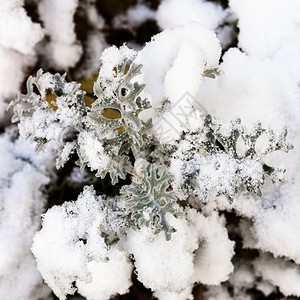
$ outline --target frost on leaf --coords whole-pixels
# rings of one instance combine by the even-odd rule
[[[65,79],[65,75],[45,73],[40,69],[37,73],[36,77],[30,76],[27,81],[27,94],[20,94],[17,99],[11,102],[10,106],[14,106],[14,115],[12,119],[13,122],[20,122],[19,126],[20,134],[26,138],[30,138],[30,140],[36,142],[36,151],[40,151],[44,149],[47,143],[53,140],[62,144],[67,138],[71,131],[71,128],[79,130],[82,124],[81,120],[86,114],[86,109],[83,97],[85,93],[80,89],[80,85],[74,82],[68,83]],[[53,100],[48,102],[48,95],[54,96]]]
[[[96,101],[89,108],[84,99],[85,92],[80,89],[80,85],[75,82],[66,82],[65,75],[44,73],[40,69],[35,77],[29,77],[27,84],[27,95],[20,95],[16,100],[11,102],[11,106],[14,106],[13,122],[19,122],[20,134],[36,143],[36,151],[42,151],[51,140],[58,145],[56,167],[61,168],[69,159],[72,154],[76,152],[79,158],[78,163],[82,171],[86,165],[93,171],[96,171],[96,176],[103,178],[109,173],[113,184],[117,183],[119,178],[125,179],[128,172],[132,173],[133,167],[129,159],[131,151],[136,158],[149,139],[151,120],[144,122],[139,117],[140,112],[150,107],[149,101],[138,96],[145,86],[132,81],[134,77],[139,74],[142,66],[131,63],[132,55],[131,51],[126,46],[119,49],[113,47],[108,51],[113,51],[114,59],[104,54],[102,60],[102,67],[94,87],[94,91],[97,97]],[[109,118],[107,113],[109,109],[119,113],[120,117]]]
[[[169,191],[170,183],[173,177],[163,166],[149,163],[142,159],[141,159],[136,162],[135,167],[137,174],[130,185],[123,186],[121,190],[121,199],[123,199],[125,203],[125,211],[129,218],[129,222],[140,228],[144,225],[154,227],[156,234],[162,230],[165,231],[166,237],[168,240],[174,230],[169,224],[166,218],[166,214],[170,213],[176,216],[179,214],[179,208],[176,203],[177,199],[173,190]]]
[[[129,65],[129,60],[125,58],[111,71],[115,73],[113,78],[106,78],[100,74],[94,86],[94,92],[98,99],[93,104],[88,116],[96,125],[98,134],[103,137],[104,144],[108,147],[112,147],[112,151],[114,155],[120,155],[131,148],[134,154],[142,148],[148,132],[151,126],[151,119],[146,122],[142,121],[139,117],[140,112],[151,107],[148,99],[142,99],[139,95],[145,86],[136,82],[132,84],[131,80],[141,72],[142,65],[137,65],[133,63]],[[112,109],[117,110],[120,114],[120,118],[114,119],[108,119],[103,115],[104,109]]]
[[[264,184],[266,174],[273,180],[282,180],[285,170],[269,166],[265,162],[265,156],[271,152],[279,150],[287,152],[293,147],[285,141],[287,132],[285,128],[282,133],[276,134],[272,129],[264,129],[260,123],[250,127],[243,126],[240,119],[236,119],[229,124],[222,123],[207,114],[202,131],[198,132],[190,132],[186,134],[183,141],[179,144],[179,148],[174,155],[174,161],[179,159],[182,163],[181,168],[183,175],[183,180],[182,187],[187,194],[192,192],[205,202],[212,196],[216,196],[225,195],[230,203],[232,202],[235,195],[242,190],[246,190],[250,193],[254,193],[260,196],[261,194],[260,188]],[[257,140],[263,136],[266,145],[259,152],[256,148]],[[244,151],[238,150],[238,140],[241,139],[244,146]]]

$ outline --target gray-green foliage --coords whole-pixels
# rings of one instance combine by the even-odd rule
[[[208,115],[205,118],[202,131],[198,132],[191,132],[186,134],[184,139],[181,143],[188,143],[188,147],[181,151],[179,144],[179,149],[174,155],[175,159],[180,159],[182,163],[182,169],[184,181],[183,188],[187,194],[192,192],[204,201],[208,200],[210,196],[217,195],[215,196],[225,195],[231,203],[235,195],[242,190],[246,190],[250,193],[261,195],[261,187],[265,181],[266,174],[274,181],[283,179],[284,169],[272,167],[265,163],[265,156],[271,152],[279,150],[287,152],[293,147],[286,142],[287,131],[285,128],[282,133],[276,134],[272,129],[264,129],[260,123],[250,127],[242,126],[239,117],[229,124],[224,124]],[[257,142],[260,137],[264,140],[264,146],[259,151],[257,148]],[[238,150],[239,138],[244,146],[242,150]]]
[[[52,75],[38,70],[36,77],[29,77],[27,84],[27,95],[21,95],[10,104],[14,107],[13,122],[19,122],[20,134],[36,143],[36,151],[43,150],[49,142],[54,142],[57,153],[56,167],[60,168],[67,162],[71,154],[76,152],[79,158],[78,163],[82,171],[86,165],[99,176],[103,178],[109,173],[113,185],[117,183],[119,178],[125,179],[129,172],[132,176],[131,184],[123,186],[120,191],[120,196],[109,202],[105,209],[118,221],[122,228],[149,226],[157,233],[163,230],[169,239],[174,229],[167,222],[167,213],[177,216],[183,210],[177,202],[178,198],[185,201],[192,193],[205,202],[212,196],[225,195],[231,203],[236,194],[243,190],[259,194],[267,174],[273,180],[281,180],[284,170],[272,167],[266,164],[264,159],[268,153],[279,150],[287,151],[292,148],[286,141],[287,130],[278,135],[271,130],[262,129],[261,123],[251,127],[242,126],[239,118],[227,125],[207,115],[205,120],[198,120],[204,125],[196,132],[184,132],[177,143],[170,145],[162,145],[151,134],[151,118],[146,122],[140,118],[140,113],[150,107],[149,101],[139,96],[145,85],[133,81],[135,77],[140,74],[142,66],[131,63],[126,55],[121,56],[120,61],[109,71],[100,72],[97,80],[94,85],[95,101],[90,108],[84,101],[85,92],[80,89],[80,85],[74,82],[67,82],[64,76],[58,74]],[[263,136],[265,140],[265,147],[258,152],[256,145],[258,139]],[[118,114],[116,118],[108,118],[106,112],[112,109]],[[181,180],[175,179],[168,168],[175,169],[175,173],[179,171]],[[56,100],[49,106],[47,94],[53,94]],[[203,75],[212,77],[219,73],[214,69]],[[244,143],[244,152],[238,149],[239,139]],[[169,107],[165,105],[161,112],[167,111]],[[120,228],[114,231],[124,231]]]
[[[122,75],[114,77],[113,82],[109,82],[100,76],[95,84],[94,89],[97,98],[90,108],[86,105],[84,99],[85,92],[80,89],[80,85],[74,82],[66,82],[65,75],[44,73],[40,69],[35,77],[29,77],[27,84],[27,95],[21,95],[10,104],[14,106],[13,122],[19,121],[20,134],[36,143],[36,150],[41,152],[50,141],[58,142],[59,146],[57,153],[56,167],[61,168],[66,162],[72,153],[76,151],[79,157],[78,163],[82,169],[87,165],[93,170],[97,171],[96,176],[105,177],[108,172],[114,185],[120,178],[125,179],[128,172],[132,172],[133,168],[129,160],[129,155],[130,148],[135,156],[143,147],[151,126],[151,119],[147,122],[142,121],[139,117],[140,112],[150,107],[149,102],[139,96],[144,86],[132,81],[140,72],[141,66],[133,64],[129,66],[125,58],[115,69]],[[120,118],[114,119],[107,118],[103,114],[105,110],[111,108],[120,111]],[[51,109],[47,100],[47,94],[55,95],[55,100]]]
[[[136,163],[136,172],[137,174],[130,185],[123,186],[121,190],[121,195],[120,199],[124,201],[125,205],[125,211],[130,223],[139,228],[146,225],[154,228],[156,233],[164,229],[164,231],[168,240],[174,230],[168,223],[165,214],[170,213],[174,215],[178,215],[180,210],[177,204],[177,199],[174,191],[170,190],[170,186],[173,176],[167,171],[166,167],[159,165],[149,163],[143,159],[139,159]]]
[[[104,148],[113,158],[113,164],[110,165],[110,173],[114,183],[118,176],[124,179],[126,173],[130,168],[128,158],[130,148],[135,158],[138,158],[138,152],[142,149],[149,139],[150,131],[152,124],[151,118],[146,122],[140,119],[139,115],[142,111],[151,107],[148,99],[142,99],[139,95],[145,86],[136,82],[132,83],[131,80],[140,73],[142,65],[131,64],[129,68],[129,62],[125,59],[119,63],[115,68],[116,76],[112,79],[102,78],[99,76],[94,86],[94,92],[98,99],[92,105],[91,109],[88,114],[88,119],[95,127],[93,128],[101,139]],[[107,118],[103,115],[103,111],[108,108],[116,110],[120,113],[120,118],[114,119]],[[111,90],[112,82],[117,80],[118,84],[115,90]]]
[[[11,102],[10,106],[14,106],[14,115],[12,119],[13,122],[19,122],[20,134],[32,141],[36,142],[36,151],[42,151],[48,143],[53,140],[61,144],[64,144],[72,128],[76,130],[82,130],[83,121],[87,111],[83,98],[85,93],[80,89],[80,85],[74,82],[66,83],[65,75],[45,73],[40,68],[35,77],[30,76],[27,81],[27,95],[20,94],[17,99]],[[56,100],[53,104],[54,108],[50,108],[49,104],[46,99],[47,94],[55,95]]]
[[[139,117],[140,112],[151,107],[149,101],[138,96],[145,86],[136,82],[132,84],[131,80],[140,73],[142,65],[137,65],[133,63],[127,71],[128,62],[126,60],[116,67],[117,73],[122,75],[118,77],[119,84],[116,90],[111,93],[107,93],[107,90],[110,89],[111,84],[111,80],[102,81],[99,77],[94,86],[94,92],[98,99],[93,104],[89,116],[92,119],[98,124],[97,130],[99,135],[103,137],[104,143],[114,144],[114,154],[119,155],[127,151],[131,147],[133,151],[140,151],[143,146],[147,134],[151,126],[151,119],[146,122],[142,121]],[[102,115],[103,109],[110,108],[120,111],[120,119],[108,119]],[[114,136],[116,129],[121,127],[122,126],[124,131],[121,134]]]

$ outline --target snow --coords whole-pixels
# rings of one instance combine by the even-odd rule
[[[253,288],[253,287],[255,283],[255,276],[251,267],[251,265],[244,263],[245,264],[235,265],[234,271],[231,275],[229,281],[232,282],[237,289],[241,288],[244,289],[249,288]]]
[[[102,80],[106,80],[113,79],[116,75],[113,71],[114,67],[118,65],[124,61],[129,60],[127,61],[133,60],[136,55],[136,53],[134,50],[130,49],[124,45],[123,47],[117,48],[116,46],[112,46],[104,50],[101,56],[101,67],[99,71],[99,76]]]
[[[195,228],[198,228],[198,232],[199,249],[196,251],[194,261],[195,266],[194,277],[193,275],[194,281],[209,285],[217,285],[227,280],[229,275],[233,270],[233,266],[231,262],[234,252],[234,241],[229,240],[227,231],[225,227],[225,221],[223,217],[220,217],[215,213],[210,216],[206,217],[200,214],[198,214],[193,210],[188,211],[188,218],[193,224]]]
[[[186,25],[176,27],[171,30],[167,30],[153,37],[151,42],[147,43],[145,47],[138,54],[134,62],[143,64],[142,74],[140,77],[140,81],[146,84],[142,96],[148,97],[154,109],[160,109],[166,100],[170,101],[171,107],[161,114],[154,110],[144,113],[148,116],[151,115],[155,116],[153,132],[160,141],[170,143],[176,140],[184,129],[194,127],[201,108],[195,98],[200,90],[204,72],[217,67],[221,52],[220,46],[215,34],[196,23],[191,23]],[[186,110],[184,116],[182,109]],[[165,137],[169,140],[164,141]],[[186,117],[189,119],[188,123]]]
[[[93,133],[87,132],[81,132],[78,137],[79,153],[80,159],[85,163],[92,169],[90,170],[96,170],[100,173],[107,168],[110,162],[110,158],[104,151],[102,143]]]
[[[45,210],[47,203],[45,188],[56,175],[53,170],[55,145],[51,145],[47,154],[34,154],[33,146],[16,137],[15,129],[8,129],[0,135],[0,154],[2,158],[0,172],[0,294],[2,299],[39,299],[50,295],[50,289],[43,283],[43,279],[61,300],[77,291],[88,299],[100,300],[128,292],[131,285],[131,274],[134,269],[139,280],[161,300],[179,299],[192,299],[193,285],[199,283],[206,285],[205,299],[252,299],[247,290],[260,291],[267,297],[278,288],[285,297],[293,296],[300,297],[300,259],[299,180],[300,72],[300,2],[295,0],[230,0],[228,10],[218,4],[202,0],[162,0],[156,12],[140,2],[114,19],[111,25],[132,30],[146,20],[155,19],[163,31],[157,35],[138,52],[126,47],[107,47],[102,30],[106,27],[93,2],[86,3],[75,0],[48,0],[32,1],[38,5],[37,13],[41,23],[35,23],[27,14],[22,0],[2,0],[0,11],[0,124],[7,124],[6,102],[17,95],[26,73],[34,69],[38,54],[42,65],[59,70],[68,70],[80,63],[74,77],[90,77],[100,68],[96,86],[101,88],[105,97],[113,97],[123,75],[114,73],[116,64],[126,61],[144,65],[137,81],[146,85],[141,96],[148,98],[154,108],[143,113],[145,118],[153,117],[152,133],[166,153],[170,147],[180,146],[171,159],[169,171],[174,175],[172,187],[179,199],[185,202],[182,215],[177,218],[168,215],[168,221],[176,230],[167,242],[164,232],[156,234],[149,228],[123,228],[117,219],[110,223],[108,203],[116,199],[97,196],[92,187],[86,187],[76,200]],[[266,159],[269,165],[288,169],[284,176],[285,182],[272,185],[270,180],[262,177],[261,161],[244,160],[242,168],[225,151],[210,156],[200,149],[192,159],[191,141],[186,139],[189,131],[194,132],[203,129],[203,117],[208,112],[227,123],[238,115],[246,125],[260,121],[264,127],[281,130],[286,125],[288,129],[288,141],[294,145],[294,150],[287,154],[279,152],[268,155]],[[74,126],[79,118],[69,101],[69,96],[56,98],[57,110],[35,111],[31,120],[23,120],[19,133],[24,137],[33,136],[61,141],[70,126]],[[78,134],[78,153],[82,162],[100,173],[108,168],[112,162],[109,155],[103,150],[103,142],[91,130],[94,124],[89,124],[91,128]],[[265,182],[261,197],[241,192],[235,196],[231,205],[224,197],[216,197],[218,193],[235,194],[236,173],[241,178],[251,177],[256,182]],[[84,7],[88,25],[94,29],[88,31],[86,44],[80,45],[75,32],[75,13]],[[231,233],[242,238],[242,248],[257,254],[255,259],[235,256],[234,242],[229,239]],[[33,96],[32,101],[38,103],[53,85],[52,76],[44,74],[40,81],[40,95]],[[81,188],[88,175],[79,175],[79,168],[74,168],[66,180],[76,188]],[[67,141],[56,166],[61,167],[73,152],[76,144]],[[186,175],[198,170],[194,182],[199,187],[192,193],[182,187]],[[224,210],[236,216],[240,223],[236,227],[226,225]],[[227,50],[234,36],[234,22],[238,25],[238,47]],[[221,70],[214,80],[205,75],[215,69]],[[66,83],[66,92],[71,93],[77,86]],[[256,149],[264,150],[264,135]],[[245,147],[241,142],[239,151],[243,152]],[[58,120],[64,125],[63,131],[58,125]],[[42,230],[40,216],[43,212]],[[221,59],[221,44],[224,54]],[[144,171],[141,166],[138,176]]]
[[[238,26],[240,30],[239,37],[239,46],[248,54],[256,57],[260,59],[270,59],[274,62],[279,63],[282,69],[289,71],[291,76],[299,79],[299,59],[300,45],[299,26],[300,2],[292,0],[261,0],[248,1],[246,0],[232,0],[229,5],[238,18]]]
[[[153,37],[151,42],[147,43],[145,47],[139,52],[135,62],[143,64],[143,82],[146,84],[145,91],[150,97],[153,107],[157,108],[161,106],[164,99],[169,97],[169,100],[173,103],[180,99],[182,91],[189,92],[193,97],[200,90],[199,81],[198,73],[202,74],[204,69],[211,69],[218,66],[221,50],[219,43],[214,33],[204,28],[197,23],[191,23],[183,26],[179,26],[171,30],[166,30],[159,34]],[[193,80],[193,85],[186,80],[178,86],[181,76],[181,70],[185,75],[189,72],[197,77],[198,79]],[[194,66],[190,59],[190,55],[195,58],[198,52],[198,57]],[[182,70],[182,66],[186,64],[187,70]],[[171,86],[174,89],[169,96],[166,91],[170,93]],[[166,76],[170,77],[168,80],[166,89]]]
[[[294,264],[278,258],[277,259],[273,258],[269,255],[265,254],[255,260],[254,264],[256,268],[256,272],[266,280],[279,287],[279,290],[286,296],[295,296],[300,297],[300,292],[299,288],[300,284],[300,270],[299,266],[295,266]]]
[[[50,36],[51,41],[49,45],[46,49],[48,58],[56,68],[64,70],[75,66],[82,54],[82,47],[77,41],[75,31],[75,25],[73,21],[74,15],[78,4],[78,0],[67,0],[63,1],[57,0],[43,0],[39,2],[39,13],[45,29],[45,33]]]
[[[125,252],[119,250],[113,247],[109,256],[109,261],[102,262],[98,262],[92,261],[88,263],[88,269],[91,273],[93,280],[91,283],[86,283],[79,280],[76,283],[79,293],[88,299],[95,300],[104,300],[109,299],[116,294],[123,294],[127,293],[132,283],[131,282],[132,265],[129,260]]]
[[[99,60],[100,55],[107,46],[105,39],[102,33],[98,32],[91,32],[88,36],[86,43],[86,57],[83,66],[76,72],[76,76],[79,78],[89,78],[93,76],[98,72],[100,65],[100,58]]]
[[[185,219],[175,219],[170,217],[171,224],[177,231],[172,236],[171,240],[167,241],[164,232],[154,235],[150,228],[144,227],[139,230],[134,230],[130,229],[127,234],[126,245],[127,251],[134,256],[137,277],[146,287],[150,288],[154,291],[177,293],[181,293],[185,288],[193,283],[193,251],[198,248],[197,237],[193,233],[194,230],[190,227]]]
[[[30,249],[35,232],[40,228],[40,214],[45,210],[46,198],[42,191],[45,186],[49,183],[49,174],[43,165],[48,160],[41,155],[36,156],[33,149],[32,145],[21,140],[13,141],[15,134],[11,129],[0,136],[0,155],[4,158],[1,165],[0,178],[1,185],[0,194],[0,251],[1,255],[0,260],[0,294],[3,299],[36,299],[39,297],[46,296],[51,292],[43,283],[42,278],[37,270],[35,261]],[[41,168],[37,167],[42,164]]]
[[[258,283],[257,282],[256,288],[262,292],[263,292],[263,293],[266,297],[270,295],[273,292],[275,292],[275,288],[274,285],[273,285],[267,281],[263,281],[263,280]]]
[[[36,257],[38,268],[46,282],[60,299],[66,299],[66,294],[74,294],[77,288],[73,286],[73,282],[77,281],[81,292],[89,299],[94,299],[96,293],[101,290],[104,293],[103,285],[95,284],[98,278],[102,278],[105,289],[105,293],[102,298],[96,299],[108,299],[113,295],[120,292],[125,293],[131,285],[131,264],[125,253],[113,246],[108,246],[103,236],[110,233],[107,224],[101,196],[97,197],[92,187],[86,187],[76,202],[66,202],[61,206],[54,206],[43,216],[43,227],[35,236],[32,251]],[[119,275],[117,271],[120,267],[124,272],[116,286],[116,276]],[[104,268],[99,269],[103,264]]]
[[[154,296],[161,300],[174,300],[172,299],[181,300],[192,300],[194,299],[192,293],[192,286],[188,287],[184,290],[178,293],[172,292],[158,291],[154,293]]]
[[[288,171],[285,175],[285,183],[278,187],[272,186],[268,183],[262,190],[263,197],[259,199],[242,195],[235,200],[232,206],[227,205],[226,200],[219,199],[219,209],[225,204],[226,209],[231,210],[235,209],[237,213],[252,220],[254,224],[249,224],[252,235],[247,234],[244,238],[244,244],[248,247],[272,252],[276,256],[285,256],[291,258],[299,264],[299,254],[298,250],[300,246],[296,237],[300,227],[296,212],[299,208],[299,190],[298,186],[299,178],[298,172],[299,168],[299,135],[297,131],[299,124],[299,96],[298,77],[294,73],[294,67],[299,61],[299,56],[283,47],[277,49],[290,59],[284,66],[269,46],[274,45],[267,39],[272,38],[276,41],[280,40],[282,44],[281,31],[275,35],[261,29],[276,31],[262,26],[262,19],[274,21],[273,15],[273,9],[264,10],[260,8],[260,14],[253,3],[241,1],[231,1],[232,5],[236,10],[238,16],[241,33],[245,32],[247,38],[243,39],[243,34],[239,36],[240,45],[248,54],[243,53],[237,49],[230,49],[223,57],[223,62],[220,67],[223,72],[216,80],[204,80],[198,99],[202,105],[213,114],[228,120],[238,115],[242,118],[242,122],[251,123],[260,120],[264,126],[270,126],[274,128],[282,128],[285,124],[288,128],[288,139],[296,149],[288,154],[278,153],[269,157],[269,161],[279,166],[282,160]],[[258,19],[255,26],[244,25],[247,20],[253,25],[252,11]],[[291,2],[281,10],[276,10],[277,15],[286,13],[287,7],[291,7]],[[294,26],[294,18],[291,18],[286,26]],[[261,37],[260,47],[255,46],[262,33],[265,38]],[[277,0],[273,6],[279,5]],[[268,2],[263,0],[262,4]]]
[[[5,48],[0,45],[0,79],[1,83],[0,94],[0,119],[2,120],[5,116],[5,112],[7,105],[4,100],[15,96],[19,90],[21,82],[23,81],[24,72],[26,68],[35,61],[34,57],[29,56],[25,56],[15,51],[11,50]]]
[[[227,12],[218,4],[211,2],[200,0],[187,0],[183,1],[179,0],[165,0],[161,2],[161,3],[156,14],[156,19],[159,25],[163,29],[169,29],[179,25],[187,24],[192,22],[196,22],[200,25],[210,30],[214,30],[223,22],[227,15]]]
[[[202,85],[197,99],[209,112],[225,121],[231,120],[237,116],[241,118],[243,123],[250,124],[261,121],[264,127],[281,128],[286,125],[288,126],[290,120],[295,117],[299,110],[298,99],[299,91],[297,85],[291,79],[288,73],[277,64],[270,60],[260,60],[253,56],[249,56],[235,48],[232,48],[223,55],[223,62],[220,66],[223,72],[216,80],[205,79]],[[215,93],[210,93],[212,89]]]
[[[23,80],[25,69],[35,62],[35,48],[39,41],[41,41],[44,36],[44,32],[40,24],[33,23],[23,7],[23,1],[15,0],[4,0],[1,2],[0,15],[0,78],[1,83],[0,94],[0,122],[2,122],[5,117],[4,113],[7,105],[4,101],[8,98],[14,97],[19,92],[20,85]]]
[[[232,298],[231,296],[225,287],[219,286],[215,287],[214,285],[213,287],[209,287],[207,291],[205,293],[205,299],[210,300],[232,300]],[[245,299],[244,297],[243,299]]]
[[[12,49],[22,54],[27,55],[35,55],[34,46],[44,37],[44,33],[42,28],[40,24],[32,22],[29,16],[28,17],[25,10],[22,6],[24,1],[14,0],[4,0],[1,2],[0,15],[0,45],[7,49]]]
[[[122,28],[128,28],[137,26],[142,23],[149,19],[155,19],[155,11],[151,10],[148,6],[142,4],[138,4],[138,5],[128,9],[125,14],[118,15],[113,19],[113,23],[115,27]]]
[[[128,252],[134,256],[136,271],[139,279],[144,285],[152,290],[162,299],[172,299],[173,296],[177,299],[188,299],[194,282],[200,282],[210,285],[216,285],[226,280],[233,269],[232,260],[234,243],[228,239],[227,231],[224,226],[224,219],[216,214],[206,217],[192,209],[187,209],[186,214],[186,218],[179,218],[177,219],[169,217],[170,224],[177,230],[172,235],[171,240],[167,241],[163,233],[153,235],[150,228],[145,227],[139,230],[129,230],[127,236],[125,243],[125,247]]]
[[[192,96],[196,95],[199,89],[201,82],[205,66],[205,60],[202,56],[201,47],[196,44],[192,42],[188,42],[184,40],[182,44],[179,49],[178,54],[174,61],[172,66],[166,74],[164,87],[165,89],[165,97],[169,99],[177,99],[179,95],[184,95],[184,93],[188,91]]]

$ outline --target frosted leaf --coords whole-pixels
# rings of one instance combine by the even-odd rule
[[[172,175],[162,166],[148,163],[144,160],[141,159],[136,162],[135,166],[139,175],[133,178],[133,182],[129,185],[123,186],[120,192],[121,196],[120,198],[125,204],[125,211],[129,218],[129,223],[132,222],[138,229],[145,225],[154,228],[154,232],[158,233],[162,230],[165,232],[167,239],[170,239],[171,233],[175,231],[169,224],[166,218],[166,214],[170,213],[176,216],[180,213],[179,207],[176,203],[177,199],[173,191],[168,191],[170,184],[170,180],[172,180]],[[141,172],[139,164],[143,163],[145,169]]]
[[[138,153],[150,139],[151,118],[146,123],[139,118],[139,114],[150,107],[147,99],[142,99],[139,95],[144,86],[136,82],[132,83],[132,79],[139,74],[142,66],[133,64],[129,65],[134,56],[135,52],[124,46],[119,49],[113,47],[104,53],[101,61],[103,67],[93,88],[98,99],[89,108],[84,101],[85,92],[80,89],[80,85],[75,82],[66,82],[65,75],[44,73],[40,69],[35,77],[29,76],[27,83],[27,95],[19,95],[10,105],[14,107],[13,122],[19,122],[20,135],[36,143],[36,151],[43,151],[50,141],[58,144],[56,165],[59,169],[66,163],[72,154],[76,152],[79,157],[78,163],[82,171],[87,164],[91,170],[97,171],[96,176],[103,178],[109,173],[113,184],[117,183],[119,178],[125,179],[127,174],[132,172],[133,167],[129,159],[130,149],[137,159]],[[107,116],[107,110],[113,110],[120,113],[120,118],[114,118]],[[114,52],[113,58],[106,54]]]
[[[279,150],[287,152],[293,147],[285,141],[287,133],[286,129],[280,134],[276,134],[270,129],[263,129],[261,124],[247,127],[241,125],[240,119],[236,119],[229,124],[223,123],[208,115],[205,119],[203,127],[201,131],[187,133],[182,141],[180,141],[178,150],[174,153],[171,165],[173,164],[172,170],[177,174],[176,164],[180,167],[182,174],[178,179],[182,183],[176,182],[177,190],[180,184],[186,195],[193,193],[205,202],[211,197],[216,196],[225,195],[230,203],[236,194],[245,189],[250,193],[261,195],[260,187],[264,184],[266,174],[273,180],[282,180],[285,170],[271,167],[264,162],[266,154]],[[267,146],[261,151],[256,150],[256,141],[265,133]],[[239,137],[241,137],[245,147],[244,154],[239,152],[237,144]]]
[[[39,151],[44,149],[47,143],[53,140],[60,143],[72,132],[70,128],[79,129],[82,119],[86,113],[83,97],[85,93],[81,91],[78,83],[67,83],[64,76],[58,74],[52,75],[48,73],[44,73],[40,69],[35,77],[29,76],[27,83],[27,95],[20,94],[17,99],[11,102],[10,106],[14,106],[14,115],[12,119],[13,122],[20,122],[19,127],[21,135],[37,143],[36,149]],[[46,99],[48,93],[55,95],[55,102],[49,103],[55,107],[51,109]],[[30,105],[25,106],[26,102]]]
[[[97,97],[96,101],[92,105],[91,112],[87,115],[98,128],[96,129],[102,137],[106,139],[108,143],[112,142],[120,146],[113,151],[117,154],[120,150],[122,143],[126,142],[128,145],[127,149],[123,144],[122,152],[131,147],[134,153],[140,150],[145,142],[146,134],[151,126],[151,120],[144,122],[139,118],[139,114],[144,110],[150,108],[148,99],[142,99],[139,95],[145,86],[136,82],[132,83],[132,79],[138,75],[141,71],[142,65],[130,64],[131,52],[127,47],[123,46],[119,50],[113,46],[110,51],[105,51],[102,56],[102,64],[103,68],[100,69],[98,78],[94,85],[94,92]],[[116,119],[108,119],[102,114],[104,110],[109,108],[116,110],[120,113],[120,117]],[[113,64],[104,60],[107,58],[107,53],[113,52],[112,58]],[[119,134],[116,129],[122,127]]]
[[[81,165],[87,164],[92,171],[96,170],[100,173],[108,168],[108,164],[110,163],[110,158],[104,151],[103,144],[98,138],[96,134],[89,132],[83,131],[78,136],[78,143],[79,149],[78,153]]]

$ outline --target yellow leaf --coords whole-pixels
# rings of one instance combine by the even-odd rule
[[[56,103],[56,95],[52,94],[47,94],[46,97],[46,101],[47,101],[50,108],[55,111],[57,110],[57,107],[55,103]]]
[[[121,114],[118,110],[110,108],[105,108],[102,113],[102,114],[105,118],[112,119],[117,119],[121,118]]]
[[[93,102],[96,100],[92,97],[88,95],[85,95],[84,97],[85,103],[87,107],[91,107]]]
[[[81,89],[85,91],[89,94],[93,95],[93,89],[94,83],[97,79],[97,76],[99,75],[93,75],[92,77],[85,79],[84,79],[78,82],[81,84]]]

